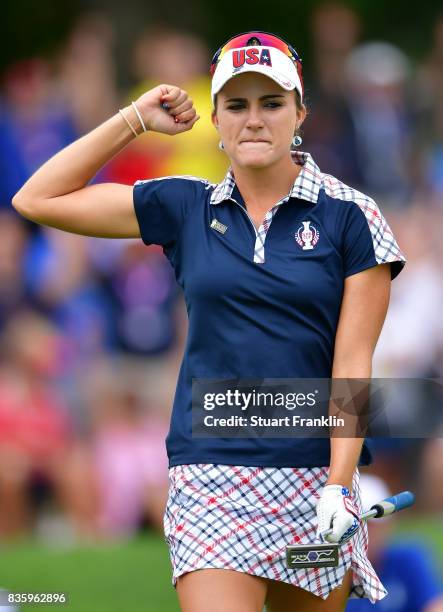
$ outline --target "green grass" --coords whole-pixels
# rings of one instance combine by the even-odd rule
[[[171,568],[166,544],[160,535],[147,534],[130,541],[91,547],[74,547],[70,549],[52,549],[35,542],[7,548],[0,548],[0,586],[15,592],[67,592],[70,604],[46,606],[25,605],[20,610],[64,610],[68,612],[179,612],[175,591],[171,583]],[[443,567],[443,517],[403,520],[398,522],[397,535],[401,537],[411,537],[423,539],[431,548]]]
[[[127,542],[90,547],[77,547],[70,549],[49,549],[40,544],[31,543],[10,548],[0,548],[0,587],[16,592],[67,592],[69,599],[69,605],[54,604],[50,606],[24,605],[20,610],[63,610],[73,612],[179,612],[175,591],[171,582],[171,572],[167,546],[161,536],[147,535]]]

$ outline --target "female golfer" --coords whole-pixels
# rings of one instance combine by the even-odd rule
[[[31,178],[12,200],[20,214],[38,223],[89,236],[128,238],[141,236],[144,243],[161,245],[184,292],[189,318],[189,331],[167,439],[170,487],[164,523],[180,605],[185,612],[260,612],[266,602],[268,612],[342,610],[349,596],[380,600],[386,593],[366,556],[367,530],[359,522],[358,465],[370,463],[369,451],[359,438],[207,438],[192,436],[192,379],[289,378],[368,378],[371,374],[371,358],[388,308],[390,281],[401,269],[405,261],[387,224],[374,201],[330,175],[323,174],[309,154],[294,151],[306,113],[300,59],[294,49],[277,36],[263,32],[249,32],[230,39],[215,55],[212,64],[213,122],[231,166],[224,180],[216,185],[195,177],[169,177],[137,182],[134,187],[117,184],[88,184],[97,171],[137,135],[152,131],[175,135],[191,129],[199,118],[186,92],[173,85],[159,85],[50,159]],[[338,568],[287,569],[284,548],[290,544],[311,544],[332,525],[329,541],[342,543]],[[234,409],[218,407],[213,413],[227,417]]]

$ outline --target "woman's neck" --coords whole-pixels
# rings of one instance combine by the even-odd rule
[[[291,158],[285,158],[276,164],[265,168],[250,168],[240,167],[232,163],[232,169],[237,186],[244,199],[246,204],[252,206],[268,206],[273,203],[275,203],[288,194],[293,184],[301,170],[302,166],[294,163]]]

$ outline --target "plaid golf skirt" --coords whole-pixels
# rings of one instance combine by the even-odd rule
[[[191,571],[206,568],[221,568],[234,570],[295,585],[325,599],[331,591],[341,585],[347,570],[352,569],[353,581],[350,598],[369,598],[373,603],[383,598],[387,593],[367,557],[368,535],[365,521],[351,540],[340,547],[340,564],[335,568],[290,569],[286,567],[286,546],[292,544],[308,545],[316,542],[316,505],[328,475],[328,467],[306,468],[251,467],[214,464],[191,464],[175,466],[169,469],[170,488],[164,519],[165,538],[168,544],[173,571],[172,582],[175,588],[178,576]],[[356,469],[353,481],[353,496],[358,512],[362,512],[359,485],[359,473]]]

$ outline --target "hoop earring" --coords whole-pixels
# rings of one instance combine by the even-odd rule
[[[220,150],[224,151],[224,146],[222,141],[220,141],[218,145],[218,146]]]
[[[295,135],[292,140],[292,149],[301,145],[303,141],[301,136],[297,135]]]

